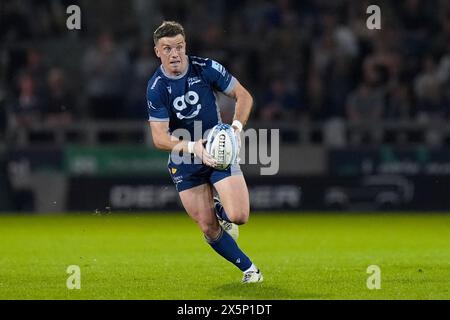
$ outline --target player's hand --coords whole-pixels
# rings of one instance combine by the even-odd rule
[[[201,159],[204,164],[213,168],[217,165],[217,161],[208,153],[204,147],[204,143],[206,143],[207,139],[201,139],[197,141],[196,141],[193,148],[195,156],[196,156]]]

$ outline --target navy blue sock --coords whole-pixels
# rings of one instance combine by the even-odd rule
[[[242,271],[248,270],[252,264],[251,260],[243,253],[234,240],[230,235],[221,228],[221,232],[218,237],[218,238],[214,240],[206,239],[212,248],[223,257],[232,263]]]
[[[223,220],[231,223],[232,222],[227,215],[221,202],[216,202],[214,206],[215,207],[215,211],[217,215],[218,216]]]

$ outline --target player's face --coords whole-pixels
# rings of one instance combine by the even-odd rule
[[[158,58],[160,59],[165,71],[170,75],[176,76],[182,73],[187,69],[186,43],[184,38],[181,34],[174,37],[166,37],[159,39],[155,47],[155,52]]]

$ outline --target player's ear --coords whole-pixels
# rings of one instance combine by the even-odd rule
[[[158,50],[157,46],[155,46],[154,49],[155,53],[158,58],[160,58],[159,48]]]

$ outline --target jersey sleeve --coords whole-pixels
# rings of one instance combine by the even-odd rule
[[[213,87],[226,94],[232,91],[237,82],[236,78],[233,77],[226,69],[226,68],[219,63],[213,60],[208,60],[205,70],[206,77],[207,77]]]
[[[156,85],[157,79],[153,84],[149,83],[147,90],[147,96],[148,118],[149,121],[153,121],[162,122],[169,121],[169,116],[167,106],[166,108],[167,103],[164,102],[166,99],[162,93]]]

